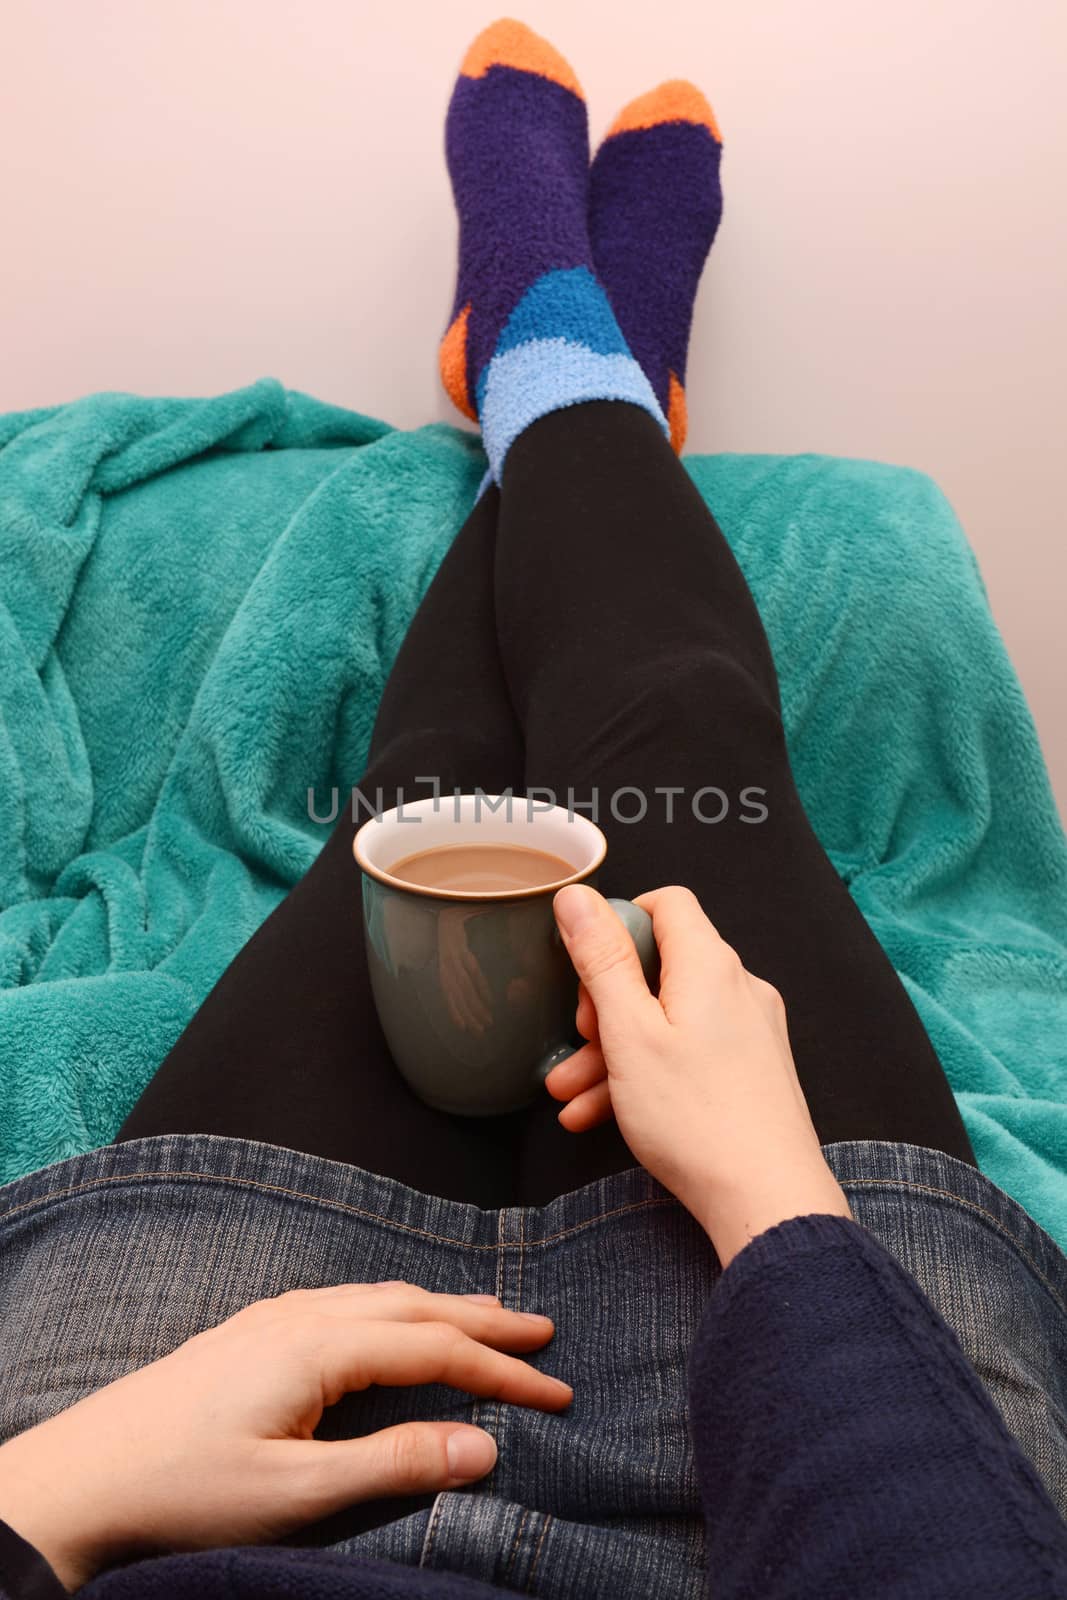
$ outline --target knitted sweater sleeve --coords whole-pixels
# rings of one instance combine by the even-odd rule
[[[1012,1438],[951,1330],[915,1282],[863,1227],[848,1218],[816,1215],[787,1220],[754,1239],[729,1265],[708,1300],[694,1344],[689,1369],[691,1423],[706,1520],[712,1591],[718,1600],[942,1600],[1061,1600],[1067,1596],[1067,1531],[1030,1462]]]
[[[5,1522],[0,1519],[0,1600],[67,1600],[67,1592],[44,1557]]]

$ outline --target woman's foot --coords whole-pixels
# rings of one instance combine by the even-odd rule
[[[685,368],[696,289],[721,217],[722,199],[719,175],[722,141],[714,113],[702,93],[691,83],[675,79],[630,102],[619,114],[596,154],[590,178],[589,229],[595,267],[630,348],[643,369],[670,424],[671,442],[680,453],[686,432]]]
[[[553,47],[519,22],[504,20],[483,31],[468,51],[449,106],[446,127],[446,152],[460,224],[458,283],[451,323],[441,347],[441,372],[448,394],[465,414],[479,419],[493,477],[499,481],[506,452],[515,438],[540,416],[569,405],[600,399],[631,401],[652,413],[666,430],[665,412],[626,342],[607,295],[597,280],[588,226],[589,158],[585,100],[574,72]]]

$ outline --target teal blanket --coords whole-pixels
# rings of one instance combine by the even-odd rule
[[[485,464],[476,439],[441,424],[405,433],[266,382],[211,400],[152,400],[111,394],[0,420],[0,1181],[109,1141],[160,1060],[233,955],[314,858],[326,831],[308,818],[308,791],[347,790],[362,771],[378,697],[413,610],[474,498]],[[899,468],[819,457],[691,457],[686,465],[723,526],[755,594],[775,651],[798,786],[820,838],[907,985],[947,1069],[984,1171],[1067,1244],[1067,852],[1028,710],[992,620],[974,559],[944,498],[925,476]]]

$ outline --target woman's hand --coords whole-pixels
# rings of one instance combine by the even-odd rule
[[[569,1102],[558,1118],[572,1132],[591,1128],[613,1114],[632,1154],[687,1207],[708,1232],[724,1267],[752,1237],[786,1218],[814,1212],[850,1214],[845,1197],[823,1157],[792,1059],[783,1002],[775,989],[746,971],[735,952],[721,939],[690,890],[673,886],[641,896],[636,902],[650,913],[662,963],[659,998],[648,992],[631,937],[605,900],[589,886],[573,885],[558,892],[554,902],[557,923],[581,982],[577,1020],[586,1045],[550,1073],[545,1083],[553,1097]]]
[[[343,1442],[311,1438],[324,1410],[349,1391],[440,1382],[473,1394],[555,1412],[569,1405],[571,1388],[507,1353],[540,1349],[554,1334],[549,1318],[505,1311],[493,1297],[440,1295],[398,1282],[292,1291],[251,1305],[149,1365],[130,1373],[0,1447],[0,1517],[43,1553],[70,1591],[104,1566],[139,1555],[268,1541],[363,1499],[450,1489],[484,1476],[497,1460],[494,1440],[478,1427],[447,1422],[412,1422]]]

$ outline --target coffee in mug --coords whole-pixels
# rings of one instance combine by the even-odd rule
[[[457,891],[506,891],[540,887],[568,878],[572,873],[573,867],[560,857],[525,845],[473,842],[441,845],[419,851],[392,865],[392,875],[415,886],[440,888]]]

